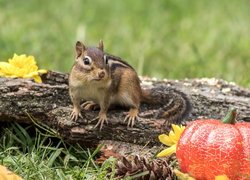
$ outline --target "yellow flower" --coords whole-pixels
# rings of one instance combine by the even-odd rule
[[[180,126],[173,124],[172,125],[172,129],[174,129],[169,132],[169,135],[163,134],[162,134],[158,136],[160,142],[170,147],[164,150],[157,154],[157,157],[161,157],[168,156],[176,152],[176,146],[181,135],[185,128],[185,126]]]
[[[26,56],[25,54],[21,55],[18,55],[14,54],[13,58],[8,60],[8,64],[7,62],[0,62],[0,76],[2,76],[14,78],[32,78],[36,81],[35,82],[41,83],[42,82],[40,77],[39,75],[47,73],[47,72],[48,71],[43,69],[39,70],[35,60],[34,56]]]

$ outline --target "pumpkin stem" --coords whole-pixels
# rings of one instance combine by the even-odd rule
[[[233,108],[230,108],[227,114],[222,120],[223,123],[226,124],[235,124],[236,122],[236,117],[237,113],[236,112],[236,108],[232,107]]]

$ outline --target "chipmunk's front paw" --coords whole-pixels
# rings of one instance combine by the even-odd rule
[[[74,108],[70,116],[71,120],[75,121],[79,118],[77,117],[83,118],[79,109]]]
[[[83,108],[85,110],[95,110],[99,107],[98,104],[97,104],[92,101],[88,101],[84,102],[81,106],[81,108]]]
[[[98,128],[96,127],[100,126],[99,130],[101,130],[103,126],[103,125],[105,121],[108,125],[108,121],[107,118],[106,113],[99,113],[99,115],[96,119],[95,117],[95,120],[98,119],[98,121],[94,128]]]
[[[131,127],[131,129],[134,125],[135,123],[136,122],[134,121],[139,119],[138,114],[138,109],[130,109],[127,116],[125,117],[124,122],[128,121],[127,127]]]

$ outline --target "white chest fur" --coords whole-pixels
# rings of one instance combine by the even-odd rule
[[[82,84],[80,83],[72,85],[71,86],[71,91],[74,91],[74,94],[77,94],[80,99],[84,100],[89,101],[89,100],[94,101],[94,102],[99,104],[104,98],[111,84],[111,81],[103,81],[105,82],[97,81],[90,81],[92,82]]]

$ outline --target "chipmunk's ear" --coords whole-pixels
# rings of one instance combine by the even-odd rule
[[[86,48],[82,42],[78,41],[77,40],[75,48],[76,50],[76,56],[77,58],[81,56],[84,52],[86,49]]]
[[[104,45],[102,39],[101,41],[100,39],[98,48],[102,51],[104,50]]]

